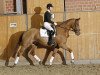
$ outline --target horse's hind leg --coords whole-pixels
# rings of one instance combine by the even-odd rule
[[[15,45],[15,47],[11,50],[15,50],[15,51],[12,57],[15,58],[16,52],[17,52],[19,48],[19,44]],[[7,66],[8,68],[10,57],[7,57],[5,62],[5,66]]]
[[[59,49],[54,49],[52,56],[50,59],[50,65],[52,65],[52,63],[56,54],[58,50]]]
[[[46,62],[49,55],[51,51],[52,50],[47,49],[46,52],[46,53],[42,62],[42,63],[44,66]]]
[[[22,46],[20,50],[16,53],[16,57],[13,67],[15,67],[15,64],[16,66],[19,61],[19,58],[23,53],[27,47]]]
[[[58,50],[57,52],[60,56],[62,60],[62,64],[65,65],[66,65],[66,60],[62,52]]]
[[[34,65],[32,60],[30,59],[28,55],[30,50],[30,47],[25,50],[23,55],[30,64],[30,65]]]
[[[30,53],[39,63],[41,66],[41,61],[39,57],[35,54],[35,50],[38,48],[33,44],[32,45],[32,49],[31,47]]]

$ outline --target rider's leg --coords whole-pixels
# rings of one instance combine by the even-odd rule
[[[52,31],[50,30],[54,31],[52,27],[51,28],[51,23],[45,22],[44,21],[44,26],[47,30]]]
[[[44,26],[45,28],[50,31],[49,34],[48,45],[54,45],[53,41],[52,40],[52,36],[54,35],[54,31],[50,23],[46,22],[45,21]]]

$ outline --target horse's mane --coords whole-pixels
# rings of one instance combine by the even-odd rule
[[[75,18],[70,18],[72,19],[69,19],[65,21],[64,21],[60,24],[59,24],[55,27],[58,27],[62,25],[64,25],[68,23],[72,20],[75,20]]]

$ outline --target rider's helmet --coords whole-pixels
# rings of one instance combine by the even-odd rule
[[[48,5],[47,3],[47,9],[50,9],[50,7],[54,7],[53,6],[50,2]]]

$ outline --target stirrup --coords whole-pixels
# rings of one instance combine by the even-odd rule
[[[51,46],[55,46],[55,43],[50,41],[49,40],[47,44]]]
[[[50,31],[51,35],[54,35],[56,33],[52,30]]]

